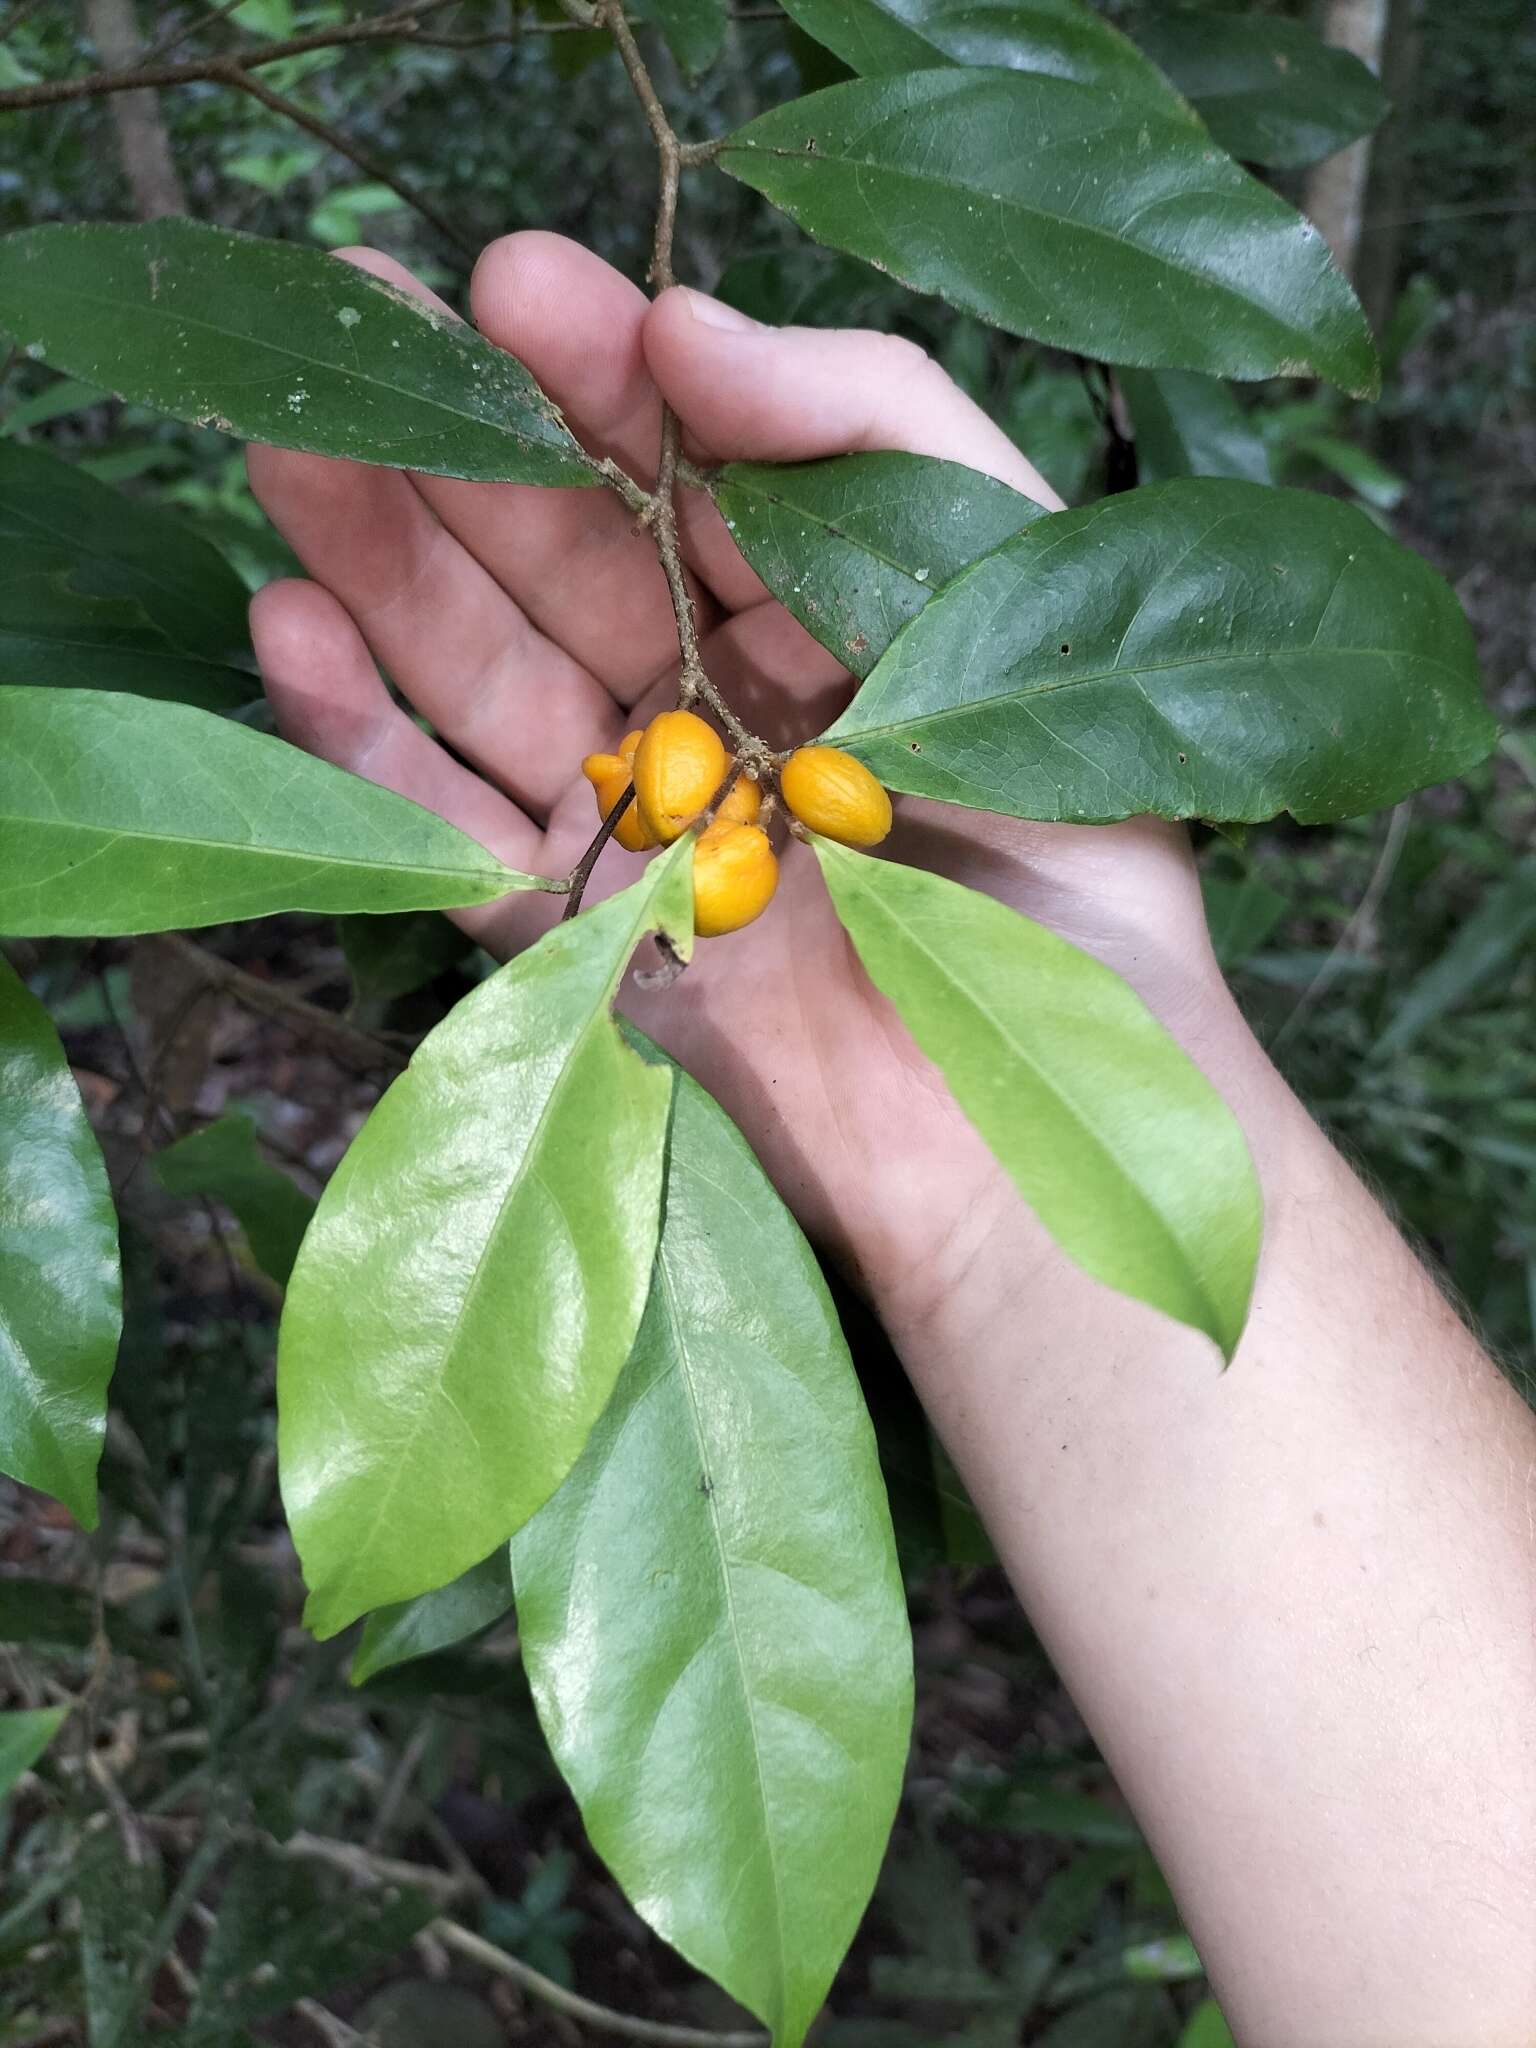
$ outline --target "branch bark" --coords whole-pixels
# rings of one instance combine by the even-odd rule
[[[111,107],[119,155],[137,219],[144,221],[188,212],[185,193],[176,166],[155,90],[143,88],[115,96]],[[83,17],[87,34],[106,65],[117,71],[130,70],[143,55],[132,0],[84,0]]]

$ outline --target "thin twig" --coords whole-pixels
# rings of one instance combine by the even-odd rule
[[[193,36],[201,33],[227,19],[242,4],[242,0],[219,0],[219,4],[212,6],[201,15],[172,28],[145,52],[141,62],[158,64]]]
[[[1399,803],[1390,814],[1385,838],[1365,891],[1330,951],[1267,1047],[1273,1056],[1293,1034],[1318,998],[1331,986],[1340,970],[1340,964],[1356,935],[1369,935],[1377,910],[1396,869],[1404,845],[1413,807],[1411,798]]]
[[[364,1843],[365,1848],[372,1852],[381,1850],[400,1806],[421,1764],[433,1732],[431,1718],[424,1718],[416,1727],[384,1789]]]
[[[275,91],[250,73],[243,61],[227,58],[214,76],[220,81],[250,96],[350,161],[371,178],[387,186],[467,259],[477,254],[473,244],[447,216],[384,161],[297,102]]]
[[[405,1066],[409,1056],[405,1046],[352,1025],[343,1018],[254,975],[212,953],[181,934],[165,934],[165,943],[211,987],[231,996],[246,1007],[288,1024],[297,1034],[317,1044],[352,1068],[368,1073]]]
[[[570,876],[565,907],[562,913],[562,922],[574,917],[579,912],[585,890],[598,858],[612,836],[620,820],[635,800],[635,789],[632,780],[624,793],[604,818],[597,832]]]
[[[682,560],[675,496],[681,449],[681,423],[670,405],[663,403],[657,479],[641,518],[650,526],[668,588],[680,649],[679,702],[688,707],[703,699],[725,727],[738,748],[755,758],[763,752],[760,743],[730,708],[705,672],[700,652],[696,616]],[[620,0],[599,0],[595,18],[610,31],[656,146],[659,169],[659,196],[648,280],[657,294],[675,286],[673,251],[681,170],[683,166],[707,160],[717,149],[716,143],[686,144],[679,139],[660,100]]]
[[[120,71],[98,71],[70,79],[41,81],[0,92],[0,111],[29,109],[143,88],[157,89],[217,79],[221,67],[232,60],[227,56],[183,60],[175,63],[142,64]],[[236,60],[245,68],[262,67],[320,49],[383,41],[410,41],[419,18],[457,4],[459,0],[415,0],[415,4],[373,18],[345,23],[264,44],[239,52]]]
[[[636,2041],[659,2044],[672,2044],[672,2048],[767,2048],[768,2036],[755,2031],[712,2031],[651,2021],[622,2013],[573,1993],[491,1942],[452,1921],[443,1918],[431,1923],[431,1931],[445,1946],[492,1971],[510,1979],[551,2008],[596,2029]]]

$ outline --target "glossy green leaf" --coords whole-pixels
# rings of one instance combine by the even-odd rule
[[[468,836],[421,807],[269,736],[192,708],[99,691],[0,688],[0,931],[13,935],[94,936],[161,931],[296,910],[335,912],[444,908],[491,900],[508,891],[546,885],[506,869]]]
[[[50,1744],[69,1711],[65,1706],[46,1709],[8,1711],[0,1714],[0,1801],[8,1795],[20,1777],[35,1764]]]
[[[1242,1132],[1220,1096],[1124,981],[1096,960],[1006,906],[938,875],[858,854],[817,838],[815,845],[837,912],[873,982],[895,1006],[916,1043],[941,1071],[957,1101],[1062,1251],[1090,1275],[1210,1335],[1229,1360],[1244,1326],[1259,1246],[1261,1198]]]
[[[1159,69],[1125,36],[1078,0],[791,0],[787,11],[803,28],[859,74],[869,76],[925,70],[941,63],[1005,68],[1053,76],[1180,110]]]
[[[83,594],[67,568],[50,566],[48,551],[12,542],[0,568],[0,684],[122,691],[181,702],[210,711],[231,711],[260,692],[256,677],[178,647],[155,625],[138,600]]]
[[[1375,75],[1351,52],[1324,44],[1306,24],[1263,13],[1225,14],[1204,9],[1183,11],[1175,7],[1134,22],[1134,39],[1190,101],[1217,142],[1241,160],[1278,168],[1308,165],[1374,129],[1385,117],[1389,104]]]
[[[1363,314],[1316,230],[1219,151],[1185,108],[1165,109],[1060,78],[995,69],[948,68],[849,82],[769,111],[726,140],[720,166],[764,194],[809,233],[1000,327],[1111,362],[1184,368],[1243,378],[1319,374],[1352,393],[1371,395],[1378,384],[1375,353]]]
[[[695,1083],[679,1073],[661,1240],[644,1324],[620,1382],[571,1478],[512,1544],[521,1643],[543,1725],[595,1845],[647,1923],[764,2020],[780,2048],[802,2041],[860,1918],[878,1870],[903,1777],[911,1709],[911,1660],[905,1606],[871,1428],[824,1283],[804,1240],[732,1124]]]
[[[307,1618],[318,1635],[332,1635],[359,1614],[445,1585],[511,1536],[562,1482],[607,1400],[640,1324],[657,1236],[671,1077],[629,1052],[612,1022],[611,1001],[630,955],[648,931],[661,930],[684,952],[691,941],[691,839],[686,835],[630,888],[551,932],[475,991],[427,1039],[376,1108],[326,1190],[290,1283],[279,1348],[279,1455],[284,1501],[311,1594]]]
[[[513,1590],[508,1550],[503,1544],[478,1565],[443,1587],[369,1615],[350,1673],[352,1685],[362,1685],[380,1672],[463,1642],[503,1617],[513,1606]]]
[[[1272,480],[1267,449],[1232,393],[1221,380],[1186,371],[1121,370],[1118,379],[1133,423],[1140,482],[1144,485],[1178,477],[1207,476],[1238,478],[1268,485]]]
[[[235,1216],[245,1234],[255,1261],[277,1284],[285,1286],[316,1204],[292,1179],[261,1154],[254,1120],[244,1113],[230,1112],[211,1124],[180,1139],[154,1155],[155,1174],[167,1191],[180,1196],[209,1196],[224,1204]]]
[[[56,1033],[46,1013],[0,955],[0,1471],[59,1499],[86,1528],[96,1525],[96,1474],[105,1432],[106,1394],[123,1322],[116,1218],[105,1165]]]
[[[1452,591],[1434,570],[1351,506],[1317,495],[1212,478],[1156,485],[1044,518],[964,573],[900,636],[828,736],[861,757],[890,787],[1025,817],[1103,822],[1139,814],[1258,822],[1286,809],[1304,823],[1351,817],[1468,770],[1491,751],[1497,731],[1482,702],[1472,636]]]
[[[1285,444],[1285,452],[1316,463],[1339,479],[1365,503],[1383,512],[1392,512],[1403,501],[1408,489],[1406,480],[1367,450],[1339,435],[1327,434],[1300,435]]]
[[[1042,508],[1008,486],[962,465],[904,453],[867,453],[796,465],[730,464],[718,474],[712,489],[728,527],[749,563],[789,611],[857,676],[866,676],[896,634],[952,576],[1042,515]]]
[[[9,577],[23,549],[33,567],[67,571],[69,588],[87,597],[132,600],[174,647],[223,665],[248,653],[247,589],[236,571],[190,525],[151,500],[131,499],[41,448],[0,442],[0,554]],[[247,695],[256,689],[255,677],[246,680]]]
[[[578,486],[594,482],[561,418],[518,361],[469,327],[313,247],[262,239],[179,218],[141,226],[90,224],[37,227],[0,238],[0,319],[26,353],[177,418],[278,445],[444,475]]]
[[[707,69],[718,57],[725,37],[728,15],[724,0],[643,0],[637,11],[658,25],[674,57],[685,74],[695,75]]]

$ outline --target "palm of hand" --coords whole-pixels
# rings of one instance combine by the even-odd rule
[[[252,611],[256,646],[281,727],[295,741],[447,815],[514,866],[551,875],[569,872],[596,828],[592,796],[577,764],[674,699],[676,632],[653,544],[609,493],[468,484],[253,448],[256,493],[315,581],[269,585]],[[663,995],[627,990],[624,1007],[723,1100],[811,1231],[835,1243],[886,1241],[898,1261],[970,1209],[997,1176],[946,1092],[865,977],[832,914],[811,855],[790,845],[776,903],[747,931],[700,946],[684,983]],[[1002,435],[917,353],[882,336],[716,329],[681,292],[653,307],[619,275],[573,244],[531,233],[492,246],[477,269],[473,297],[478,325],[525,361],[586,442],[648,478],[659,439],[661,385],[704,455],[794,459],[864,447],[904,446],[970,463],[1048,501],[1048,490]],[[1146,821],[1113,829],[1040,827],[925,803],[903,804],[888,850],[997,895],[1119,963],[1139,931],[1170,935],[1152,949],[1177,954],[1199,943],[1198,902],[1181,836]],[[813,737],[847,696],[848,675],[769,597],[710,506],[688,493],[681,516],[706,668],[747,725],[778,746]],[[494,952],[514,953],[558,916],[558,899],[521,896],[462,918]],[[593,876],[594,899],[632,880],[639,861],[611,845]],[[387,694],[376,660],[462,760],[425,734]],[[370,254],[367,267],[420,291],[399,267]]]

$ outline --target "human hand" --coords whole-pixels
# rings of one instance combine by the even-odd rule
[[[597,824],[580,761],[675,700],[676,628],[653,542],[611,493],[461,482],[253,447],[249,461],[255,493],[314,579],[268,585],[253,603],[254,642],[279,725],[289,739],[448,817],[514,867],[554,876],[571,870]],[[866,981],[805,848],[789,844],[775,905],[745,932],[699,946],[684,982],[661,994],[627,989],[624,1008],[717,1095],[738,1121],[809,1231],[859,1268],[878,1295],[887,1284],[911,1294],[950,1284],[966,1237],[1017,1198],[887,1004]],[[477,265],[470,298],[478,327],[524,361],[585,443],[647,481],[654,472],[663,395],[679,414],[694,459],[800,460],[864,449],[902,449],[970,464],[1051,506],[1060,501],[1013,445],[918,349],[879,333],[763,329],[698,294],[673,289],[655,303],[591,253],[556,236],[523,232],[491,245]],[[1045,826],[903,798],[887,852],[993,894],[1115,965],[1171,1024],[1217,984],[1184,833],[1147,819],[1111,828]],[[777,746],[815,737],[848,697],[850,677],[766,592],[703,493],[685,492],[678,510],[706,670],[747,724]],[[492,952],[508,957],[559,915],[559,898],[521,893],[460,919]],[[633,880],[639,860],[611,843],[594,871],[592,901]],[[421,730],[388,695],[375,660],[466,764]],[[422,297],[431,296],[390,259],[359,250],[350,259]]]

